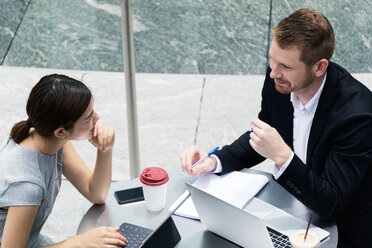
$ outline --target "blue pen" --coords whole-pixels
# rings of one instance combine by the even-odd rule
[[[195,168],[194,167],[202,162],[211,155],[215,153],[219,148],[220,147],[216,147],[213,149],[207,154],[199,160],[193,164],[191,168]],[[182,176],[189,172],[189,170],[185,170],[181,175]]]

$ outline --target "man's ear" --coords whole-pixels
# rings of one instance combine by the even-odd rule
[[[329,63],[328,60],[324,59],[319,60],[314,66],[315,72],[316,77],[319,77],[324,75],[327,69]]]
[[[57,128],[54,132],[55,137],[63,139],[64,138],[66,138],[66,130],[62,127],[58,127],[60,128]]]

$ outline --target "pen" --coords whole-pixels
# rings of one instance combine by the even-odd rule
[[[195,168],[194,167],[202,162],[211,155],[215,153],[219,148],[220,147],[215,147],[215,148],[208,152],[208,154],[207,154],[199,160],[193,164],[191,168]],[[182,176],[186,174],[188,171],[189,173],[189,170],[185,170],[181,175]]]

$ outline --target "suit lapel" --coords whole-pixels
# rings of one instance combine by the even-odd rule
[[[293,151],[293,115],[294,111],[293,106],[290,100],[290,94],[283,95],[279,93],[277,93],[281,100],[279,100],[275,101],[276,107],[274,113],[275,117],[274,119],[276,120],[274,124],[275,127],[280,134],[283,139],[291,148]]]
[[[283,111],[284,126],[282,128],[282,137],[284,140],[291,148],[293,151],[293,117],[294,109],[292,104],[290,100],[287,101],[288,105],[283,108],[287,111]]]
[[[337,78],[336,72],[333,65],[331,61],[327,71],[327,76],[325,84],[318,103],[317,109],[315,113],[310,132],[309,137],[307,151],[307,164],[309,164],[310,159],[315,146],[327,122],[329,116],[328,112],[332,105],[334,101],[336,96]]]

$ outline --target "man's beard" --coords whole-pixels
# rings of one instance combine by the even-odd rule
[[[288,82],[288,83],[284,85],[280,84],[277,84],[274,79],[275,84],[275,88],[279,93],[283,94],[287,94],[291,92],[292,90],[291,83]]]
[[[308,70],[303,82],[300,84],[294,84],[288,81],[282,81],[286,83],[284,84],[277,84],[274,78],[275,86],[275,88],[279,93],[284,94],[289,94],[289,93],[304,89],[305,88],[309,86],[314,80],[315,79],[315,75],[312,74],[310,70]]]

